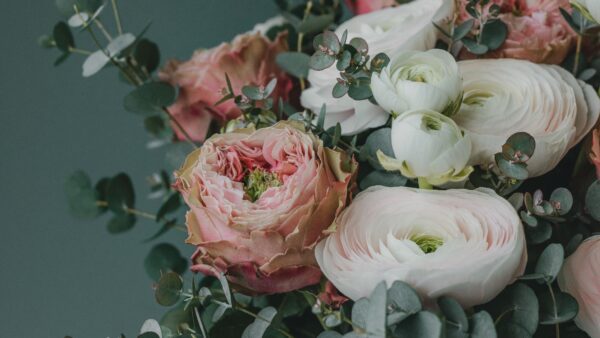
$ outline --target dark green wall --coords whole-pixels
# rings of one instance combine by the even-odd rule
[[[117,336],[122,332],[134,337],[145,318],[158,317],[165,311],[154,303],[150,280],[143,271],[142,260],[152,245],[142,243],[158,226],[143,220],[130,233],[111,237],[105,230],[106,217],[96,221],[81,221],[72,218],[68,213],[62,187],[65,177],[77,168],[88,170],[94,179],[124,171],[134,176],[139,209],[155,210],[158,202],[146,200],[145,177],[164,166],[162,150],[147,151],[145,145],[148,140],[139,117],[125,112],[120,104],[128,88],[118,82],[114,71],[106,71],[90,79],[80,77],[83,59],[75,55],[59,68],[51,67],[57,52],[41,50],[36,44],[37,36],[50,31],[59,17],[51,0],[5,1],[0,16],[0,134],[0,215],[2,219],[0,237],[0,337],[63,337],[66,333],[76,338]],[[120,0],[125,29],[137,33],[149,21],[154,22],[147,36],[159,43],[163,56],[187,58],[195,48],[213,46],[251,28],[255,22],[268,18],[276,12],[272,0]],[[174,232],[167,237],[172,241],[183,241],[184,234]],[[190,254],[193,249],[181,244],[184,253]],[[86,36],[76,33],[79,41]]]

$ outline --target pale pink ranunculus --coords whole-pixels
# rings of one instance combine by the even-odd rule
[[[278,53],[288,50],[286,34],[280,34],[274,41],[270,41],[259,33],[248,33],[237,37],[230,43],[224,43],[212,49],[196,51],[190,60],[183,62],[172,60],[165,66],[160,75],[161,79],[179,87],[179,96],[176,102],[168,108],[170,112],[184,128],[194,141],[204,141],[211,122],[216,121],[222,124],[228,120],[235,119],[241,115],[241,111],[232,100],[228,101],[216,106],[215,105],[224,95],[227,74],[231,81],[232,88],[236,94],[241,94],[241,88],[246,85],[255,85],[262,86],[267,85],[271,79],[276,78],[278,82],[273,97],[286,99],[292,88],[292,83],[288,76],[276,65],[275,59]],[[178,139],[183,140],[184,136],[177,127],[173,127]]]
[[[486,57],[495,58],[510,58],[528,60],[536,63],[559,64],[565,59],[575,42],[576,34],[571,28],[560,13],[560,8],[570,9],[569,0],[495,0],[491,2],[501,6],[500,19],[508,26],[508,35],[503,45],[497,50],[486,54]],[[462,22],[471,17],[465,10],[466,0],[462,0],[460,18]],[[474,55],[463,51],[460,58],[465,59],[474,58]]]
[[[579,312],[575,320],[576,325],[583,330],[593,338],[600,338],[600,236],[597,235],[589,238],[582,243],[572,255],[567,258],[558,277],[558,282],[562,291],[570,294],[576,299],[579,305]]]
[[[358,15],[364,14],[379,10],[390,7],[397,6],[398,4],[396,0],[345,0],[346,4],[350,8],[352,12]]]
[[[217,134],[208,139],[201,148],[190,154],[182,168],[176,173],[177,179],[176,185],[190,209],[186,217],[189,236],[186,243],[198,246],[193,258],[193,270],[212,275],[222,273],[241,290],[253,293],[278,293],[291,291],[320,281],[321,273],[314,258],[314,247],[346,203],[356,167],[355,162],[343,153],[323,147],[321,140],[303,130],[301,123],[281,122],[274,126],[255,131],[246,129],[224,134]]]
[[[326,277],[345,295],[354,300],[368,296],[382,280],[389,285],[398,280],[409,283],[428,304],[443,295],[452,297],[466,307],[482,304],[492,299],[524,272],[527,259],[526,242],[521,222],[514,208],[504,199],[488,189],[468,190],[426,190],[401,187],[390,188],[378,186],[370,188],[360,193],[335,221],[329,230],[332,234],[319,243],[315,252],[318,263]]]
[[[592,144],[590,154],[590,159],[595,167],[596,169],[597,178],[600,179],[600,127],[594,130],[593,129],[592,140]]]

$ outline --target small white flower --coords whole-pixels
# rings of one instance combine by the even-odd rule
[[[439,49],[434,49],[424,52],[408,51],[392,55],[390,63],[378,74],[372,74],[371,86],[374,97],[381,107],[392,114],[401,114],[409,110],[422,109],[430,109],[451,116],[456,112],[460,105],[462,96],[462,81],[457,64],[453,56],[447,52]]]
[[[473,170],[467,165],[471,152],[471,141],[451,119],[437,112],[428,110],[407,111],[393,121],[391,133],[391,142],[395,158],[388,157],[379,150],[378,157],[383,167],[387,170],[398,170],[405,176],[411,178],[419,178],[432,185],[442,185],[448,182],[457,182],[464,181]]]
[[[68,23],[70,26],[75,28],[83,26],[88,24],[99,16],[103,10],[105,6],[101,5],[94,13],[84,12],[80,12],[75,14],[69,18]]]

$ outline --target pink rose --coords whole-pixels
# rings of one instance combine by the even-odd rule
[[[486,55],[486,57],[523,59],[538,63],[553,64],[559,64],[565,59],[574,43],[576,34],[569,26],[560,13],[560,8],[570,8],[569,0],[496,0],[491,2],[501,6],[500,18],[508,27],[508,37],[501,48]],[[462,5],[460,17],[462,21],[471,18]],[[474,58],[470,53],[462,53],[461,58]],[[467,0],[462,0],[464,4]]]
[[[398,5],[397,0],[345,0],[347,5],[356,15],[365,14],[371,12]]]
[[[342,153],[323,147],[322,142],[312,135],[304,132],[301,125],[290,122],[281,122],[274,126],[254,131],[246,129],[210,137],[202,147],[189,155],[184,165],[177,173],[177,186],[190,208],[187,215],[188,237],[187,242],[199,247],[193,257],[193,270],[212,275],[224,273],[230,282],[251,293],[277,293],[286,292],[319,282],[321,274],[314,257],[314,247],[345,205],[349,195],[348,189],[353,179],[356,164]]]
[[[600,178],[600,128],[593,130],[592,147],[591,146],[590,158],[596,169],[597,177],[599,180]]]
[[[568,257],[558,277],[558,282],[561,290],[568,293],[574,297],[579,304],[579,312],[575,320],[576,325],[594,338],[600,338],[600,236],[594,236],[584,241],[572,255]]]
[[[179,87],[180,93],[177,101],[168,109],[190,135],[193,140],[201,142],[205,139],[210,124],[214,120],[222,124],[226,121],[240,116],[241,112],[232,100],[228,101],[217,106],[214,105],[224,96],[223,91],[226,87],[225,73],[229,76],[235,94],[240,94],[243,85],[265,85],[273,78],[278,78],[278,84],[273,96],[285,99],[292,88],[292,83],[285,73],[276,66],[275,59],[277,54],[288,50],[287,41],[285,34],[280,34],[273,43],[258,33],[237,36],[232,43],[224,43],[212,49],[196,51],[189,61],[183,62],[173,60],[169,62],[160,75],[161,79]],[[174,128],[178,139],[185,139],[178,128]]]

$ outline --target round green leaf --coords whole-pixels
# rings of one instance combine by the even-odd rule
[[[574,318],[578,314],[579,309],[577,301],[569,294],[555,291],[554,295],[556,303],[556,309],[551,295],[548,291],[544,296],[540,298],[540,324],[549,325],[566,322]]]
[[[157,44],[147,39],[143,38],[136,44],[134,52],[134,56],[137,62],[142,66],[150,73],[157,69],[160,63],[160,52],[159,48]]]
[[[547,221],[538,221],[538,226],[529,226],[524,228],[528,237],[528,244],[539,244],[544,242],[550,239],[552,235],[552,229],[551,225]]]
[[[107,191],[107,196],[108,208],[116,214],[126,214],[126,208],[134,208],[135,196],[132,182],[128,175],[124,173],[120,173],[109,180]]]
[[[162,243],[153,247],[145,259],[144,262],[145,269],[147,273],[152,279],[157,280],[160,278],[161,274],[172,271],[178,274],[182,274],[187,268],[187,260],[182,257],[178,249],[173,245],[166,243]]]
[[[310,56],[304,53],[296,52],[284,52],[278,54],[276,58],[276,62],[279,67],[291,75],[300,78],[305,78],[308,76],[309,68]]]
[[[585,199],[586,210],[595,220],[600,221],[600,182],[598,179],[588,188]]]
[[[369,83],[363,82],[359,82],[355,84],[351,84],[349,87],[348,94],[352,99],[359,101],[368,99],[373,96],[371,88]]]
[[[367,313],[366,328],[365,328],[373,338],[385,338],[386,327],[385,329],[386,321],[387,288],[384,280],[378,284],[369,297],[369,304]]]
[[[325,331],[323,332],[316,337],[318,338],[342,338],[343,336],[339,333],[335,331]]]
[[[426,311],[421,311],[405,320],[397,326],[394,332],[395,336],[401,337],[422,338],[433,338],[440,337],[442,332],[442,325],[440,319],[433,313]]]
[[[571,209],[573,205],[573,197],[571,193],[568,189],[564,188],[558,188],[551,194],[550,201],[553,207],[557,210],[560,215],[564,215],[568,213]]]
[[[455,300],[451,298],[447,297],[442,297],[438,299],[438,305],[442,314],[445,318],[445,320],[450,322],[454,325],[446,325],[447,331],[453,331],[468,332],[469,328],[468,318],[467,318],[466,314],[460,304]]]
[[[248,326],[244,331],[241,338],[253,338],[262,337],[270,325],[272,320],[276,316],[277,310],[273,307],[266,307],[259,312],[258,315],[260,318],[255,319],[253,323]]]
[[[474,23],[474,19],[468,19],[462,23],[454,29],[452,38],[454,41],[458,41],[465,37],[471,30],[473,27]]]
[[[521,155],[525,155],[527,158],[531,158],[534,153],[536,145],[535,139],[529,134],[525,132],[519,132],[510,136],[507,141],[506,144],[510,146],[513,150],[521,153]]]
[[[570,239],[565,248],[565,257],[567,257],[574,253],[578,247],[582,242],[584,238],[583,234],[576,234]]]
[[[479,44],[474,40],[466,37],[461,40],[468,51],[474,54],[478,55],[482,55],[486,53],[489,49],[486,45],[480,44]]]
[[[387,292],[387,325],[393,325],[418,312],[423,308],[419,297],[415,290],[409,285],[400,281],[395,281]]]
[[[93,218],[100,214],[101,210],[97,205],[97,198],[95,190],[92,187],[91,181],[88,175],[82,171],[77,171],[68,177],[64,186],[67,199],[71,213],[76,217],[85,218]]]
[[[483,26],[481,38],[480,40],[483,45],[487,46],[489,50],[493,51],[501,47],[505,40],[508,34],[508,29],[506,24],[502,20],[498,19],[497,20],[489,21]]]
[[[499,153],[495,155],[495,160],[498,167],[505,176],[520,180],[524,180],[528,178],[529,174],[527,170],[525,165],[521,163],[515,163],[505,159],[502,154],[503,153]]]
[[[497,328],[500,338],[505,336],[499,333],[501,329],[511,330],[513,326],[518,326],[524,329],[530,336],[534,334],[538,326],[539,312],[539,302],[533,290],[523,283],[516,283],[509,286],[503,291],[491,302],[484,307],[490,312],[494,318],[498,318],[500,315],[504,314],[498,322]]]
[[[125,232],[133,228],[135,224],[136,220],[136,216],[129,214],[118,214],[113,216],[110,220],[107,225],[108,232],[112,234],[117,234]]]
[[[171,306],[177,303],[180,297],[183,286],[183,281],[181,277],[176,273],[172,272],[168,272],[163,275],[159,278],[158,282],[155,288],[155,298],[158,304],[165,306]]]
[[[332,96],[335,98],[340,98],[347,94],[349,89],[349,86],[344,82],[337,82],[334,86],[332,92]]]
[[[170,106],[177,99],[177,92],[176,88],[167,83],[161,82],[149,82],[135,89],[126,96],[124,100],[124,105],[125,109],[131,112],[141,114],[150,114],[162,112],[164,107]]]
[[[316,51],[310,58],[309,64],[311,69],[317,70],[319,71],[324,70],[328,68],[334,64],[335,60],[336,60],[334,56],[330,55],[327,54],[321,51]]]
[[[472,316],[470,321],[471,331],[470,338],[496,338],[497,336],[494,321],[488,312],[484,311],[480,311]]]
[[[542,253],[538,259],[535,269],[535,273],[542,274],[546,276],[546,281],[550,283],[554,281],[560,270],[563,264],[564,258],[564,250],[562,244],[555,243],[547,246]]]
[[[367,316],[369,309],[369,300],[366,298],[361,298],[355,302],[352,308],[352,312],[351,317],[353,325],[354,324],[359,328],[364,329],[366,328],[367,320]]]
[[[70,53],[70,48],[74,46],[74,40],[73,36],[69,27],[66,23],[61,21],[54,26],[53,33],[53,37],[57,48],[65,53]]]
[[[360,150],[359,157],[361,161],[368,161],[371,166],[377,170],[385,170],[379,162],[377,155],[377,151],[380,150],[387,156],[394,157],[394,154],[391,142],[391,128],[383,128],[375,131],[370,134],[367,139],[364,145]]]
[[[407,182],[407,178],[403,176],[399,173],[395,172],[373,171],[361,180],[360,181],[360,186],[361,190],[365,190],[370,187],[379,185],[388,187],[392,187],[405,186]]]
[[[316,36],[313,41],[313,46],[316,51],[323,51],[327,50],[336,55],[340,52],[341,46],[340,42],[337,36],[334,32],[330,31],[326,31]]]

